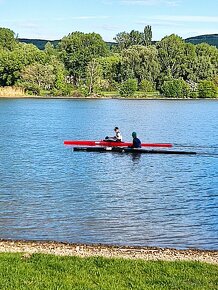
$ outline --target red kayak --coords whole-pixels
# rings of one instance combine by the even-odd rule
[[[73,145],[80,146],[95,146],[114,147],[127,147],[132,145],[132,143],[130,142],[124,142],[106,141],[103,140],[99,141],[88,141],[70,140],[65,140],[64,143],[64,145],[68,145],[75,146]],[[168,148],[173,147],[173,144],[167,143],[142,143],[141,146],[144,147],[164,147]]]

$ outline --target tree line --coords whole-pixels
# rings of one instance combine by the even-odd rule
[[[182,38],[174,34],[165,37],[160,41],[153,43],[151,26],[146,25],[143,32],[133,30],[129,33],[125,32],[118,33],[114,39],[115,45],[110,46],[105,43],[100,35],[96,33],[73,32],[62,38],[56,47],[48,42],[44,50],[40,50],[34,45],[19,42],[14,32],[7,28],[0,28],[0,87],[11,86],[21,87],[29,94],[59,96],[82,96],[111,94],[117,91],[122,97],[145,96],[152,92],[159,93],[164,96],[179,98],[216,97],[218,84],[218,48],[205,43],[195,45],[190,43],[186,43]]]

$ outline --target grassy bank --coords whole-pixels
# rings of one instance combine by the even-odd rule
[[[174,262],[152,261],[117,259],[111,259],[100,257],[83,258],[77,257],[64,257],[49,255],[38,254],[4,253],[0,253],[0,289],[8,290],[9,289],[43,289],[74,289],[78,290],[83,289],[100,289],[109,290],[116,289],[118,290],[131,289],[218,289],[218,266],[199,262]]]
[[[161,97],[160,93],[158,91],[150,92],[137,91],[133,96],[129,97],[122,97],[126,99],[131,98],[136,98],[134,99],[141,98],[163,98],[165,97]],[[119,93],[118,91],[112,91],[110,92],[104,92],[98,93],[101,95],[105,97],[114,98],[122,98]]]

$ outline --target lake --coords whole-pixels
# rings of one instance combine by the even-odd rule
[[[77,243],[101,243],[106,244],[150,246],[182,248],[218,249],[218,100],[104,100],[34,99],[0,99],[0,239],[50,240]],[[63,145],[63,141],[68,139],[89,140],[101,140],[107,135],[113,135],[114,126],[119,126],[125,141],[131,140],[131,131],[136,131],[143,142],[162,142],[174,143],[177,150],[196,151],[201,154],[191,156],[145,154],[138,156],[130,154],[87,152],[73,152],[71,148]]]

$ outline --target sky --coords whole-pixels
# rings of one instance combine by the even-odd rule
[[[79,31],[86,33],[93,32],[99,33],[105,41],[112,41],[116,34],[124,31],[129,32],[133,30],[143,31],[145,25],[152,25],[153,40],[160,40],[165,36],[174,33],[184,38],[205,34],[218,34],[218,0],[0,0],[0,27],[4,27],[9,28],[14,31],[19,38],[33,38],[51,40],[60,39],[72,32]]]

